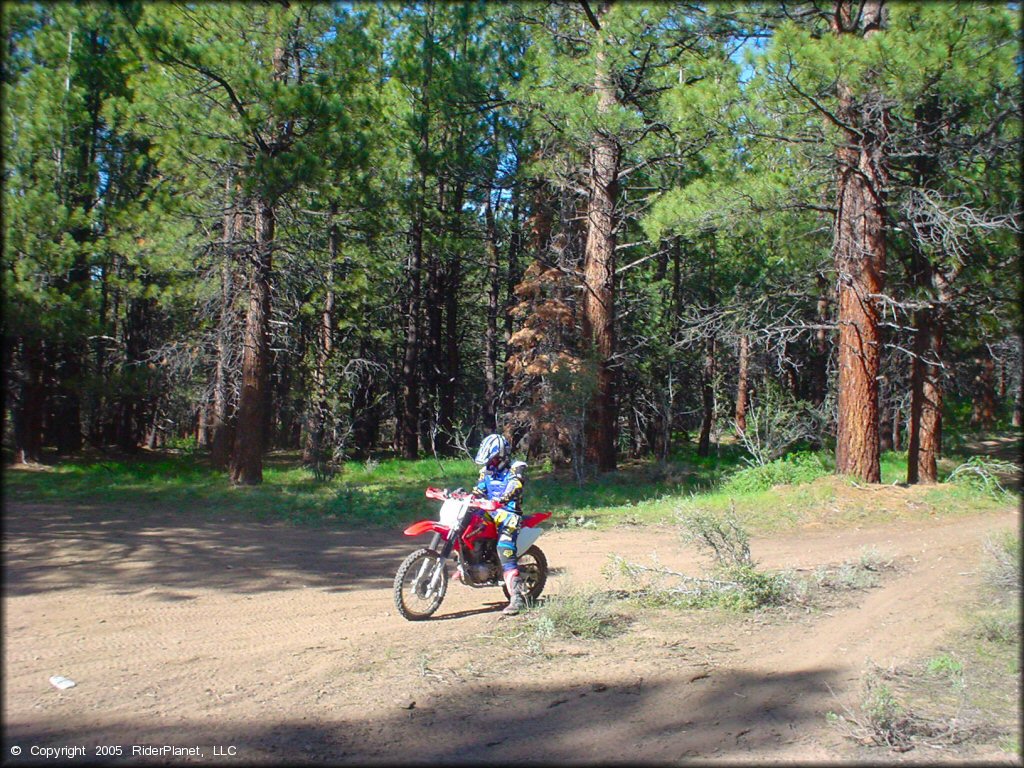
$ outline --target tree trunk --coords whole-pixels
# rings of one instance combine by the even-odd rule
[[[419,390],[419,360],[420,300],[423,227],[422,206],[413,220],[412,247],[407,280],[409,295],[405,334],[405,349],[403,359],[402,376],[403,388],[402,392],[401,449],[403,457],[407,459],[416,459],[418,455],[418,436],[420,413]]]
[[[586,435],[586,458],[601,471],[615,471],[617,462],[616,451],[617,436],[616,373],[613,360],[616,347],[615,254],[617,222],[615,209],[618,191],[618,176],[621,159],[621,150],[615,137],[598,130],[593,137],[590,152],[590,172],[587,217],[588,223],[584,256],[584,301],[582,323],[583,340],[589,353],[596,359],[597,371],[596,392],[587,408]],[[598,39],[594,87],[598,97],[598,114],[609,114],[616,105],[615,85],[607,69],[603,39]],[[603,2],[598,12],[600,18],[607,12],[610,3]]]
[[[459,354],[459,333],[458,298],[461,282],[460,268],[458,259],[453,259],[449,263],[444,300],[445,314],[445,379],[441,386],[437,446],[440,455],[452,455],[452,431],[455,419],[456,395],[458,390],[460,361]]]
[[[507,361],[507,352],[513,331],[513,322],[512,309],[515,304],[515,289],[522,277],[519,268],[519,263],[522,246],[522,238],[519,220],[520,215],[519,186],[513,187],[509,240],[507,252],[506,289],[506,296],[502,310],[504,325],[504,347]],[[511,391],[510,373],[506,364],[502,364],[502,381],[500,389],[496,394],[497,400],[495,407],[496,414],[500,411],[502,404],[502,394]]]
[[[362,366],[359,371],[353,393],[351,406],[352,436],[352,455],[358,459],[365,459],[369,457],[376,442],[380,427],[381,416],[375,393],[373,370],[370,366]],[[367,342],[364,338],[360,343],[359,353],[360,359],[366,360],[370,353]]]
[[[995,423],[996,415],[995,364],[990,351],[987,346],[982,346],[975,358],[975,363],[979,370],[975,377],[974,399],[971,420],[971,424],[982,429],[991,429]]]
[[[317,464],[323,460],[323,444],[329,411],[327,380],[327,368],[333,352],[335,295],[334,288],[334,267],[337,261],[339,242],[339,233],[337,224],[334,220],[337,210],[336,204],[331,210],[331,218],[329,226],[329,263],[325,279],[327,286],[320,318],[316,350],[316,359],[313,377],[314,396],[308,412],[306,439],[303,455],[303,462],[307,464]]]
[[[828,368],[830,349],[829,331],[826,329],[830,322],[829,310],[830,306],[830,288],[829,283],[824,274],[818,273],[818,284],[819,294],[817,303],[816,322],[818,326],[815,332],[814,347],[811,364],[810,387],[809,399],[815,405],[820,405],[825,402],[828,394]]]
[[[891,397],[886,397],[886,393],[880,393],[880,427],[879,431],[880,449],[882,453],[893,450],[892,436],[893,434],[893,422],[897,420],[898,415],[893,406]]]
[[[195,428],[194,432],[197,448],[206,448],[208,444],[208,420],[207,415],[210,408],[204,397],[195,410]]]
[[[456,396],[459,388],[459,372],[460,364],[458,338],[459,317],[458,312],[458,296],[461,285],[460,259],[448,256],[442,264],[439,279],[441,294],[437,303],[443,310],[443,326],[438,335],[438,358],[435,363],[436,379],[437,422],[435,428],[434,448],[439,455],[447,456],[452,454],[452,432],[455,419]],[[445,205],[445,220],[449,222],[448,229],[457,241],[462,237],[462,211],[465,199],[465,181],[456,179],[450,198]],[[461,130],[457,139],[456,156],[463,157],[464,136]]]
[[[84,368],[78,342],[61,342],[58,348],[57,385],[54,401],[54,435],[58,453],[64,455],[76,452],[82,448],[83,442],[81,423],[81,397],[80,393]]]
[[[437,432],[441,383],[445,377],[443,369],[444,360],[442,352],[443,343],[442,338],[444,301],[439,250],[436,245],[428,249],[424,248],[424,253],[427,263],[426,301],[424,311],[426,317],[425,352],[423,379],[424,401],[427,407],[421,410],[420,444],[423,451],[429,453],[435,448],[434,441]],[[439,202],[439,210],[443,212],[445,203],[442,198]],[[443,196],[443,191],[438,194]]]
[[[500,288],[497,234],[491,198],[492,194],[489,190],[485,208],[486,240],[488,279],[488,302],[487,319],[484,343],[484,396],[482,420],[484,431],[495,432],[497,428],[497,385],[498,312]]]
[[[236,319],[234,304],[235,298],[234,259],[233,250],[242,233],[242,214],[232,197],[233,181],[229,173],[225,183],[225,211],[223,219],[223,252],[221,270],[221,290],[220,313],[216,344],[217,354],[214,376],[210,431],[210,453],[211,463],[215,468],[224,469],[228,467],[234,444],[234,425],[230,392],[232,332]]]
[[[121,332],[125,367],[132,375],[133,381],[129,391],[120,398],[119,416],[116,428],[115,442],[121,450],[131,453],[135,452],[146,437],[145,410],[145,401],[140,393],[148,370],[144,365],[142,358],[149,344],[151,311],[155,299],[134,298],[129,300],[125,313],[125,317]]]
[[[749,338],[745,335],[741,335],[739,343],[739,362],[737,392],[735,411],[735,426],[738,433],[746,433],[746,417],[749,405],[748,379],[749,357]]]
[[[43,414],[45,407],[45,395],[43,353],[43,343],[36,339],[23,339],[20,345],[22,362],[22,379],[18,398],[13,409],[13,421],[15,448],[15,462],[20,464],[39,463],[42,459],[43,433]]]
[[[260,197],[255,205],[255,241],[250,277],[250,294],[243,343],[241,395],[239,401],[235,444],[230,467],[231,479],[234,484],[253,485],[262,483],[262,459],[266,444],[266,410],[268,406],[269,330],[272,266],[272,250],[275,232],[275,213],[271,203]]]
[[[915,312],[915,331],[914,356],[911,363],[911,400],[908,436],[908,470],[907,483],[912,484],[921,483],[930,484],[938,482],[937,463],[941,450],[942,422],[942,391],[941,378],[944,336],[943,314],[933,308],[925,308]]]
[[[698,456],[705,457],[710,455],[710,437],[714,421],[715,411],[714,382],[715,371],[716,339],[712,336],[706,341],[702,378],[702,394],[703,416],[698,445]]]
[[[1012,426],[1020,428],[1024,422],[1024,375],[1018,380],[1018,387],[1015,400],[1012,418]]]
[[[838,280],[838,411],[836,471],[873,483],[880,482],[880,453],[878,395],[881,343],[877,298],[883,290],[886,265],[886,211],[883,191],[887,182],[884,153],[885,119],[870,112],[869,106],[859,102],[846,84],[839,82],[839,115],[840,122],[855,128],[843,130],[845,142],[837,148],[838,180],[833,254]],[[864,4],[861,16],[865,37],[881,27],[883,2],[876,0]],[[841,23],[851,18],[849,1],[837,2],[836,33],[850,32]]]

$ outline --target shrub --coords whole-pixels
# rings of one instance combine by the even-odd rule
[[[757,405],[751,408],[747,415],[746,428],[738,433],[739,440],[751,456],[751,464],[762,466],[780,458],[788,450],[800,443],[812,442],[818,445],[828,419],[823,409],[804,401],[796,400],[773,381],[767,380],[759,393]]]
[[[964,666],[962,661],[949,654],[942,654],[928,660],[925,666],[926,671],[932,675],[948,678],[955,681],[961,680],[964,672]]]
[[[783,603],[788,599],[790,584],[783,575],[758,571],[750,555],[748,535],[735,516],[735,512],[720,518],[706,512],[699,511],[677,515],[685,528],[683,538],[712,554],[714,563],[707,576],[697,577],[673,571],[658,564],[646,567],[613,555],[610,571],[626,577],[632,589],[632,596],[656,606],[668,605],[689,608],[724,608],[733,610],[748,611]]]
[[[985,544],[985,550],[991,557],[987,569],[987,577],[990,584],[1000,590],[1020,591],[1021,567],[1021,550],[1019,537],[1011,532],[1006,532],[1000,535],[990,537]]]
[[[1020,469],[1012,463],[980,456],[974,456],[955,468],[947,478],[947,482],[970,488],[997,498],[1005,494],[1006,490],[1000,481],[1000,475],[1015,475]]]
[[[827,461],[821,454],[807,451],[799,451],[762,465],[751,466],[734,473],[725,483],[722,488],[723,492],[748,493],[767,490],[777,485],[793,485],[809,482],[832,473]]]
[[[787,601],[788,589],[788,581],[779,574],[766,573],[756,570],[751,564],[722,570],[716,574],[723,579],[736,583],[740,588],[733,591],[718,591],[713,602],[721,606],[743,611],[756,610],[763,607],[779,605]]]
[[[980,614],[977,619],[977,636],[988,642],[1004,645],[1012,645],[1018,642],[1021,634],[1020,617],[1018,612],[1011,610],[999,610]]]
[[[614,636],[623,630],[623,620],[612,610],[612,601],[609,595],[597,590],[568,590],[561,594],[550,597],[527,614],[527,623],[539,639],[558,637],[565,638],[598,639]]]
[[[752,566],[748,535],[737,518],[734,506],[726,517],[718,517],[708,512],[698,510],[693,512],[681,513],[677,516],[684,528],[683,539],[711,553],[716,565],[722,568]]]

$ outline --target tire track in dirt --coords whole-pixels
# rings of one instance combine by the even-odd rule
[[[752,551],[765,567],[810,567],[853,559],[867,546],[905,566],[852,605],[775,624],[748,620],[716,622],[689,615],[660,614],[617,641],[555,645],[553,658],[517,664],[490,657],[486,640],[500,621],[501,592],[452,586],[436,621],[408,623],[392,608],[389,576],[414,543],[393,532],[365,531],[340,533],[325,557],[325,532],[266,525],[244,533],[233,524],[207,521],[182,525],[193,545],[184,574],[179,547],[144,546],[110,549],[124,559],[111,569],[96,557],[97,539],[85,535],[63,540],[61,562],[49,565],[39,559],[54,517],[17,509],[22,518],[4,553],[22,576],[31,558],[36,588],[5,593],[4,718],[9,738],[171,739],[176,734],[218,734],[246,746],[248,761],[284,759],[368,761],[593,761],[660,762],[690,759],[832,760],[842,749],[823,723],[823,711],[837,708],[827,686],[841,696],[853,695],[866,659],[884,663],[925,649],[956,623],[958,608],[969,598],[985,535],[1017,526],[1017,512],[943,521],[903,522],[859,530],[818,530],[752,540]],[[697,574],[700,558],[680,546],[672,528],[628,528],[601,531],[561,530],[547,533],[539,542],[555,568],[548,595],[576,585],[605,584],[601,571],[611,553],[641,562],[656,550],[660,563]],[[80,685],[59,693],[45,682],[50,674],[69,674]],[[255,556],[281,551],[271,563],[246,562],[246,546]],[[261,586],[254,592],[245,581],[247,568]],[[218,542],[233,542],[226,560]],[[490,644],[493,653],[508,653],[507,645]],[[176,535],[164,518],[161,533]],[[209,558],[209,578],[200,570]]]

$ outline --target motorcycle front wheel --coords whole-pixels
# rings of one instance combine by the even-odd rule
[[[440,606],[445,596],[448,584],[448,574],[445,565],[438,552],[427,548],[423,548],[413,552],[402,562],[395,576],[393,593],[395,605],[400,615],[411,622],[429,618]]]
[[[517,557],[517,565],[526,595],[527,599],[531,601],[537,600],[541,594],[545,586],[548,573],[548,564],[545,555],[535,544]],[[503,582],[502,587],[506,599],[510,598],[507,586]]]

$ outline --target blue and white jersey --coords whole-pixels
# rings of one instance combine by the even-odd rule
[[[507,468],[490,470],[485,467],[481,471],[477,487],[488,499],[500,502],[507,509],[517,514],[521,514],[520,503],[523,485],[520,479]]]

